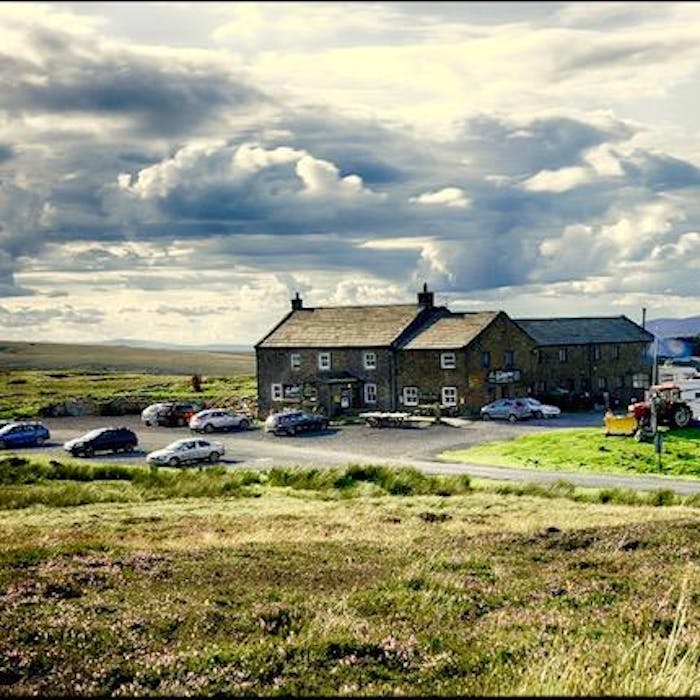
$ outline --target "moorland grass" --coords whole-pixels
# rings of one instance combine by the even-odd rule
[[[695,427],[668,431],[663,436],[663,450],[660,461],[652,443],[639,443],[628,437],[605,436],[604,427],[598,428],[564,429],[555,430],[522,436],[511,440],[486,443],[465,449],[444,451],[439,457],[445,461],[489,464],[555,471],[598,473],[648,474],[686,478],[700,478],[700,428]]]
[[[387,477],[382,468],[355,468],[328,474],[298,469],[268,473],[255,498],[173,498],[146,502],[98,503],[72,508],[38,506],[0,511],[0,603],[0,675],[6,695],[422,695],[694,695],[700,691],[699,647],[700,513],[688,507],[586,503],[561,496],[502,493],[471,488],[452,495],[391,495],[330,498],[328,494],[345,490],[352,473],[356,488],[378,487]],[[28,489],[67,485],[126,485],[134,482],[56,480],[23,485]],[[562,483],[560,493],[574,494]]]
[[[128,401],[137,406],[144,406],[149,403],[166,400],[178,400],[225,405],[232,400],[256,397],[256,381],[252,374],[232,374],[228,376],[204,376],[200,392],[194,392],[191,383],[191,375],[156,374],[143,372],[110,372],[106,373],[82,370],[45,371],[33,370],[0,370],[0,417],[8,418],[41,416],[50,411],[52,406],[71,400],[93,403],[95,412],[109,414],[114,410],[113,402]]]

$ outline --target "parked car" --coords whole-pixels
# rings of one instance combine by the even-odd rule
[[[542,403],[536,399],[528,397],[524,399],[524,400],[531,410],[534,418],[554,418],[560,416],[561,412],[561,409],[554,405]]]
[[[234,429],[247,430],[250,426],[250,416],[245,413],[236,413],[223,409],[206,409],[194,414],[189,421],[189,426],[192,431],[210,433],[216,431],[230,431]]]
[[[188,425],[190,419],[201,407],[188,402],[163,402],[150,405],[143,410],[141,414],[141,419],[144,424],[148,426],[153,426],[158,425],[171,427]]]
[[[482,407],[480,411],[482,419],[486,420],[493,419],[506,419],[513,423],[519,420],[523,420],[532,417],[532,410],[523,399],[502,398],[497,400]]]
[[[283,411],[283,412],[270,414],[265,421],[265,432],[271,432],[276,435],[294,435],[298,433],[313,430],[325,430],[328,426],[328,419],[325,415],[313,414],[301,410]]]
[[[208,461],[214,463],[218,462],[221,456],[225,454],[225,447],[220,443],[199,438],[178,440],[159,450],[154,451],[148,454],[146,459],[149,464],[177,466],[188,463]]]
[[[125,427],[106,427],[92,430],[80,437],[67,441],[62,447],[73,456],[84,456],[89,457],[98,452],[131,452],[138,444],[138,438],[133,431]]]
[[[20,421],[16,422],[9,422],[0,429],[0,448],[10,448],[41,445],[50,438],[50,432],[42,423],[25,421]]]

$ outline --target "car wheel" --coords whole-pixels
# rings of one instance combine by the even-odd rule
[[[534,418],[539,419],[543,418],[543,416],[542,412],[538,410],[533,413]]]
[[[204,431],[205,433],[209,433],[213,432],[214,428],[212,424],[206,424],[204,427]]]
[[[168,464],[172,467],[176,467],[180,465],[180,460],[176,457],[172,457],[168,460]]]
[[[90,447],[85,447],[83,450],[83,455],[86,457],[90,457],[94,456],[94,448]]]
[[[151,427],[152,425],[151,421],[147,420],[143,423],[148,427]]]
[[[248,430],[250,426],[249,422],[244,419],[240,422],[239,426],[240,430],[245,431],[243,430]]]
[[[486,420],[487,421],[491,420],[491,416],[488,412],[484,412],[482,415],[482,420]]]
[[[326,430],[328,429],[328,421],[324,421],[326,420],[322,421],[320,425],[320,429],[325,431]]]
[[[0,449],[7,449],[8,447],[7,443],[4,441],[0,441]]]
[[[511,423],[516,423],[518,419],[516,415],[514,414],[510,414],[508,417],[508,421]]]
[[[185,424],[185,419],[181,417],[179,417],[176,422],[178,427],[183,427]]]
[[[295,436],[297,432],[297,427],[295,426],[289,427],[287,431],[290,436]]]
[[[212,463],[216,463],[220,460],[220,456],[218,452],[214,451],[209,456],[209,461]]]
[[[128,444],[124,449],[124,451],[129,453],[134,451],[134,445],[132,444]]]

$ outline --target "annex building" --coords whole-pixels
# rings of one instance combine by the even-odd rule
[[[432,404],[449,413],[474,414],[485,403],[500,397],[529,395],[550,400],[559,396],[561,405],[580,397],[608,396],[622,403],[642,395],[651,378],[653,335],[624,316],[592,318],[512,319],[503,311],[456,312],[434,304],[434,295],[425,284],[413,304],[323,307],[306,307],[297,293],[286,316],[255,345],[260,415],[295,406],[319,410],[330,416],[368,410],[413,410]]]

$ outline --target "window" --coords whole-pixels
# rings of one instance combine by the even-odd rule
[[[273,401],[278,401],[282,400],[282,384],[271,384],[271,397]]]
[[[292,353],[290,357],[291,370],[296,370],[300,369],[301,365],[301,355],[297,353]]]
[[[648,388],[650,384],[649,376],[645,373],[635,373],[632,378],[632,388]]]
[[[607,381],[605,377],[598,377],[597,383],[599,391],[600,390],[605,390],[607,387]]]
[[[490,366],[490,352],[486,351],[485,350],[482,354],[482,367],[487,368],[491,367]]]
[[[318,354],[318,368],[321,370],[331,370],[331,352],[322,352]]]
[[[442,387],[442,406],[457,406],[457,387]]]
[[[545,380],[540,380],[536,382],[536,393],[540,394],[544,394],[546,391],[547,385]]]
[[[624,376],[620,376],[616,377],[616,388],[619,389],[624,388]]]
[[[621,356],[621,352],[620,347],[621,346],[617,345],[612,348],[612,359],[617,360],[619,360]]]
[[[544,362],[545,358],[545,354],[543,350],[542,349],[538,349],[534,351],[536,355],[538,364],[542,364]]]
[[[558,359],[560,363],[566,363],[568,359],[568,355],[567,348],[559,348],[558,351]]]
[[[593,361],[597,361],[601,359],[601,349],[599,345],[593,345],[590,349],[590,356]]]
[[[363,353],[363,361],[364,369],[368,370],[372,370],[376,369],[377,365],[377,357],[375,352],[368,351]]]
[[[454,352],[450,352],[448,353],[441,353],[440,358],[440,363],[441,369],[454,369],[456,366],[456,356]]]
[[[403,392],[403,401],[404,405],[411,406],[418,405],[418,391],[417,387],[411,387],[404,387]]]
[[[512,367],[514,364],[514,352],[511,350],[508,350],[504,351],[504,366],[507,367]]]
[[[375,404],[377,401],[377,385],[373,383],[366,383],[364,386],[364,404]]]

